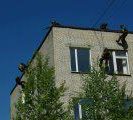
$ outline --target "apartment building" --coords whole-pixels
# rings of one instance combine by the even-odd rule
[[[133,32],[128,32],[128,34],[125,39],[126,39],[128,47],[127,49],[124,49],[122,45],[118,44],[118,42],[116,42],[120,37],[123,33],[119,30],[113,30],[101,28],[97,29],[91,28],[85,28],[72,26],[68,26],[57,24],[53,24],[49,29],[49,30],[44,39],[38,48],[37,51],[41,52],[44,57],[47,56],[49,57],[49,64],[55,68],[55,77],[57,86],[64,81],[66,82],[66,87],[70,88],[69,89],[65,95],[64,102],[67,103],[71,96],[75,94],[75,91],[79,92],[83,82],[81,79],[81,74],[86,74],[87,71],[91,69],[91,66],[96,66],[97,68],[97,62],[101,57],[105,48],[106,48],[110,51],[111,55],[111,59],[109,60],[108,67],[108,72],[109,76],[110,76],[115,73],[117,77],[120,84],[125,83],[123,82],[127,81],[127,86],[126,91],[128,95],[133,89],[133,36]],[[21,89],[20,86],[15,85],[15,86],[11,92],[11,120],[13,120],[13,118],[15,111],[15,107],[14,105],[17,100],[17,98]],[[33,61],[36,55],[35,53],[31,59],[31,63]],[[23,74],[21,78],[22,82],[25,78],[25,75]]]

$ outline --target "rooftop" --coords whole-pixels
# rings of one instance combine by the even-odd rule
[[[121,30],[113,30],[109,29],[105,30],[99,28],[95,28],[83,27],[73,26],[69,25],[71,26],[63,25],[61,24],[56,22],[52,22],[52,24],[49,28],[49,29],[44,38],[39,46],[35,51],[28,65],[29,66],[32,61],[41,47],[43,44],[45,40],[49,34],[51,30],[53,27],[66,28],[74,29],[85,30],[100,31],[104,32],[108,32],[121,33]],[[12,94],[17,85],[16,83],[15,85],[12,90],[11,89],[10,96]],[[129,34],[133,34],[133,31],[128,31]],[[22,74],[20,78],[21,80],[24,74]]]

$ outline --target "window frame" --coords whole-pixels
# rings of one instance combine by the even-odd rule
[[[79,112],[79,119],[82,119],[82,106],[79,102],[78,104]]]
[[[89,101],[89,103],[90,105],[93,105],[93,99],[89,99],[87,100],[87,99],[80,99],[79,102],[77,104],[78,105],[78,114],[74,114],[74,118],[75,120],[79,120],[83,118],[82,101]],[[124,107],[126,112],[130,107],[133,107],[133,100],[131,99],[126,98],[124,103]],[[75,116],[75,115],[78,115],[78,116]],[[75,110],[75,109],[74,109]],[[74,112],[75,112],[75,111]],[[77,119],[78,118],[78,119]]]
[[[89,59],[90,71],[92,67],[91,51],[91,49],[86,47],[69,47],[70,55],[70,67],[71,73],[89,73],[87,72],[79,71],[79,67],[78,63],[79,65],[78,60],[78,49],[84,49],[88,50],[89,54]],[[72,70],[72,68],[71,61],[72,61],[71,58],[72,60],[71,55],[71,49],[74,49],[74,53],[75,63],[75,71]]]
[[[77,111],[77,109],[74,109],[74,112],[75,114],[74,115],[75,120],[81,120],[84,117],[84,112],[82,108],[83,108],[82,105],[84,105],[84,104],[93,105],[94,102],[93,100],[91,97],[90,99],[87,98],[87,99],[84,99],[82,98],[82,99],[79,99],[79,101],[75,105],[79,106],[77,108],[78,108],[78,111]],[[75,112],[79,112],[76,114]],[[78,115],[78,116],[75,116]],[[75,111],[76,110],[76,111]]]
[[[127,51],[123,50],[110,50],[112,53],[113,64],[114,70],[114,74],[119,75],[130,75],[129,63],[128,59],[129,61],[128,56],[128,51],[126,50]],[[123,74],[118,73],[117,66],[116,58],[117,59],[126,59],[127,63],[126,68],[127,66],[127,73],[121,73]],[[124,56],[115,55],[117,54],[115,53],[119,51],[125,51],[126,53],[126,55]]]

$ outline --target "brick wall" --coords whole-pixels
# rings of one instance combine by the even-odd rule
[[[52,31],[51,31],[45,40],[44,45],[43,43],[39,51],[44,57],[44,58],[47,57],[49,58],[49,64],[50,66],[54,66],[54,63],[53,56],[54,58],[53,51],[54,53],[53,49],[54,51],[53,46],[53,44],[52,33],[53,35]],[[11,94],[10,99],[11,103],[10,101],[10,111],[11,113],[10,114],[11,118],[9,119],[14,120],[13,118],[14,118],[16,112],[15,105],[19,96],[20,96],[21,87],[19,86],[17,86],[13,91]],[[25,76],[24,74],[21,80],[24,81],[25,81]],[[34,59],[31,64],[34,64],[35,60],[34,62],[35,59]]]
[[[54,66],[55,68],[56,85],[58,86],[65,81],[66,82],[66,86],[68,89],[65,94],[65,97],[62,98],[63,101],[67,103],[70,97],[75,95],[75,92],[77,92],[81,91],[82,82],[81,74],[75,73],[71,73],[70,53],[70,51],[69,47],[77,47],[90,48],[91,52],[91,60],[92,66],[97,66],[96,64],[102,53],[104,48],[106,47],[109,49],[115,49],[122,50],[122,48],[115,43],[117,42],[115,42],[118,38],[120,34],[121,33],[109,32],[105,32],[89,30],[72,29],[70,28],[53,27],[53,28],[42,45],[39,51],[40,52],[41,52],[44,57],[49,57],[49,64],[50,66]],[[131,76],[118,76],[118,79],[121,85],[124,81],[127,81],[127,93],[130,93],[131,90],[133,90],[133,76],[132,78],[133,72],[133,34],[128,34],[127,39],[126,37],[129,46],[128,51],[128,55],[130,71]],[[13,120],[13,116],[15,115],[15,107],[14,105],[17,100],[17,98],[19,95],[19,87],[16,87],[14,91],[12,92],[11,97],[11,120]],[[24,75],[22,79],[23,81],[24,79]],[[33,63],[34,65],[34,61],[33,59]]]
[[[116,44],[116,41],[119,37],[121,33],[110,32],[106,32],[87,30],[81,30],[77,29],[65,28],[54,27],[53,31],[54,51],[54,58],[55,70],[57,85],[58,85],[64,81],[66,82],[66,86],[69,88],[67,92],[66,91],[66,96],[64,99],[65,102],[67,102],[69,98],[75,94],[75,92],[79,92],[82,85],[82,81],[81,74],[73,73],[71,73],[70,52],[69,46],[70,47],[77,47],[90,48],[91,50],[91,58],[92,66],[96,66],[97,60],[101,55],[103,51],[103,50],[106,46],[108,49],[112,49],[123,50],[120,46]],[[128,51],[129,67],[131,76],[117,76],[120,83],[121,84],[126,81],[127,81],[127,93],[129,94],[132,89],[133,91],[133,76],[132,78],[133,72],[133,34],[128,34],[127,39],[126,37],[129,46]]]

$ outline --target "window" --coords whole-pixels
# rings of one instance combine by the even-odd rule
[[[88,107],[93,105],[93,100],[92,99],[81,99],[81,100],[79,100],[79,103],[76,104],[74,107],[74,116],[76,116],[74,117],[75,118],[75,120],[86,119],[88,120],[90,117],[88,116],[88,113],[86,112],[86,110]],[[88,117],[89,117],[89,118]]]
[[[90,50],[86,48],[70,48],[71,62],[71,71],[74,72],[88,72],[90,69]]]
[[[133,100],[131,99],[125,99],[125,110],[127,111],[131,108],[133,108]]]
[[[78,101],[80,102],[78,103],[74,106],[74,116],[75,120],[88,120],[92,117],[90,115],[89,117],[89,111],[88,107],[90,107],[90,111],[92,109],[94,109],[93,103],[94,104],[96,103],[92,100],[94,99],[82,99]],[[129,99],[125,99],[124,101],[124,105],[123,103],[125,110],[125,112],[129,110],[131,108],[133,108],[133,100]],[[88,111],[88,112],[86,111],[87,109]]]
[[[83,119],[82,118],[82,112],[81,103],[80,105],[79,103],[75,105],[74,110],[74,115],[75,117],[74,116],[75,120]]]
[[[109,61],[109,71],[110,73],[121,74],[129,75],[130,74],[129,71],[128,56],[128,55],[127,51],[121,50],[122,51],[118,50],[120,51],[112,51],[112,57]]]

